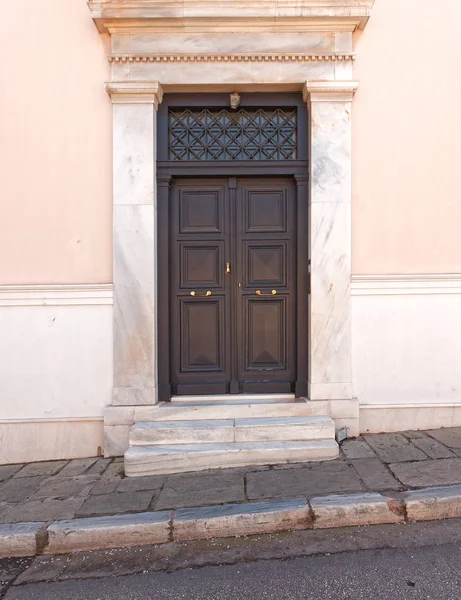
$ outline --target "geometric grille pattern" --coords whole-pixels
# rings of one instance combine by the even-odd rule
[[[250,109],[232,111],[227,109],[169,109],[169,159],[180,161],[250,160],[291,160],[297,158],[297,108],[289,109]]]

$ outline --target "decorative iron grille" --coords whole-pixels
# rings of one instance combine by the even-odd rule
[[[271,109],[250,108],[233,111],[226,109],[169,109],[169,159],[176,161],[270,160],[289,160],[297,158],[297,108],[282,109],[278,108]]]

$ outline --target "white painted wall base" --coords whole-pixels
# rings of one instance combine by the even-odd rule
[[[426,404],[390,405],[360,405],[360,433],[371,433],[394,432],[410,430],[422,430],[435,429],[443,427],[461,427],[461,402],[453,405],[438,404],[430,405]]]
[[[415,275],[411,276],[368,276],[354,277],[352,284],[352,343],[353,393],[360,401],[360,432],[399,431],[409,429],[425,429],[461,425],[461,275]]]
[[[37,461],[91,457],[103,455],[103,419],[90,419],[56,420],[55,421],[35,420],[0,421],[0,464],[10,464]]]
[[[103,453],[103,413],[105,405],[110,403],[112,391],[112,285],[0,286],[0,380],[1,400],[0,423],[0,463],[8,463],[94,456]]]

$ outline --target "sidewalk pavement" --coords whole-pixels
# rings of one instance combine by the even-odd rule
[[[246,535],[284,531],[438,519],[461,516],[461,427],[422,432],[412,431],[400,433],[367,435],[342,442],[339,459],[329,462],[214,470],[192,473],[125,479],[123,472],[123,459],[93,458],[0,466],[0,556],[24,556],[162,543],[170,541]]]

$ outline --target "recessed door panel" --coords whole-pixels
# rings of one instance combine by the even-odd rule
[[[245,351],[245,371],[259,371],[286,370],[287,364],[286,331],[286,302],[284,298],[263,299],[256,297],[246,297],[245,302],[245,310],[244,315],[245,329],[248,333]]]
[[[189,186],[178,191],[180,195],[179,204],[179,233],[188,234],[219,233],[223,233],[223,212],[224,188],[220,186],[214,189],[210,185],[206,190],[201,186]]]
[[[181,263],[180,264],[180,276],[179,287],[182,289],[193,289],[200,287],[206,286],[210,288],[219,288],[222,284],[222,272],[220,268],[222,264],[224,248],[224,241],[203,243],[197,242],[184,242],[180,241],[179,246]]]
[[[244,279],[245,287],[271,286],[286,287],[287,282],[286,278],[287,274],[287,243],[284,241],[274,241],[271,243],[260,241],[245,241],[243,246],[244,258]]]
[[[275,190],[263,187],[260,189],[249,189],[243,190],[243,201],[245,205],[247,218],[245,230],[249,233],[266,232],[286,232],[287,220],[287,204],[286,189],[281,189]]]
[[[194,372],[223,372],[225,367],[224,337],[223,326],[225,322],[224,307],[224,298],[216,298],[207,297],[203,298],[180,299],[180,329],[182,333],[181,354],[181,363],[180,367],[181,373]]]

